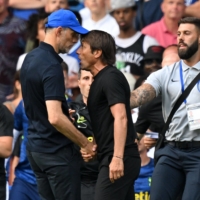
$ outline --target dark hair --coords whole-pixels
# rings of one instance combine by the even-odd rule
[[[68,75],[68,65],[63,61],[61,64],[63,71],[66,71]]]
[[[84,35],[81,35],[81,41],[84,42],[88,43],[90,46],[92,53],[96,50],[102,50],[102,54],[100,58],[102,63],[104,64],[113,65],[115,62],[116,49],[115,42],[111,35],[103,31],[97,30],[93,30],[88,33]]]
[[[180,26],[180,24],[191,24],[195,25],[199,30],[200,28],[200,19],[195,17],[187,17],[183,18],[179,21],[178,26]]]
[[[85,70],[80,68],[78,72],[78,80],[80,80],[82,71],[87,71]]]
[[[26,32],[28,39],[29,39],[34,42],[34,47],[37,47],[39,44],[39,42],[37,38],[36,39],[38,32],[38,23],[42,20],[43,20],[48,17],[49,14],[48,14],[44,12],[38,12],[40,13],[35,13],[30,16],[28,21],[27,22],[27,32]]]
[[[76,17],[78,20],[80,24],[81,26],[82,24],[82,18],[79,12],[70,10],[76,15]]]

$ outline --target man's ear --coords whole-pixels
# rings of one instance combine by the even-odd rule
[[[96,59],[101,57],[102,53],[102,50],[95,50],[93,53],[93,54]]]
[[[61,28],[60,26],[56,28],[55,31],[56,36],[60,36],[63,29],[62,30],[62,26]]]
[[[165,10],[165,3],[163,1],[161,4],[161,10],[164,14]]]

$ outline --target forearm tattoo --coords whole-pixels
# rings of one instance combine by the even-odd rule
[[[131,92],[130,104],[131,108],[139,107],[140,106],[150,101],[154,98],[156,97],[156,92],[154,88],[149,84],[144,84],[135,90]]]

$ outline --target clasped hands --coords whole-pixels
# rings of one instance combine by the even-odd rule
[[[95,143],[91,142],[88,141],[87,145],[83,148],[80,149],[81,154],[84,161],[87,162],[88,162],[95,159],[96,155],[96,153],[97,145]]]

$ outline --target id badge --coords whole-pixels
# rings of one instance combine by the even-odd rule
[[[200,103],[198,103],[189,105],[186,106],[187,110],[187,114],[189,126],[190,131],[198,129],[200,129]]]

